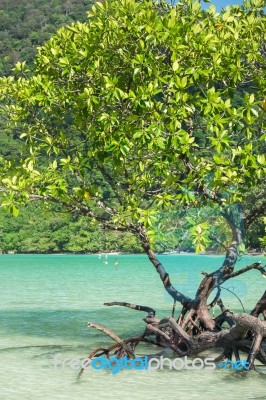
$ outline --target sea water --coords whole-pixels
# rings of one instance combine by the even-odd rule
[[[78,370],[68,366],[69,360],[85,358],[93,348],[101,346],[107,347],[114,342],[101,332],[87,327],[88,322],[98,323],[112,330],[122,338],[139,336],[144,332],[145,324],[143,320],[145,313],[122,307],[105,307],[103,302],[122,301],[154,307],[157,317],[171,316],[173,303],[170,297],[165,293],[161,282],[154,268],[144,255],[0,255],[0,400],[46,400],[105,399],[120,400],[143,399],[147,400],[168,399],[266,399],[264,367],[260,369],[260,373],[241,373],[230,370],[171,370],[167,368],[151,371],[123,370],[114,375],[108,370],[97,370],[90,368],[84,372],[81,379],[77,380]],[[177,289],[191,297],[195,294],[198,285],[203,276],[201,272],[211,272],[220,266],[223,260],[223,256],[165,255],[160,257]],[[264,292],[266,281],[258,271],[252,271],[223,283],[222,296],[225,306],[235,311],[250,311]],[[237,263],[237,269],[261,260],[265,265],[265,257],[244,257]],[[137,348],[136,355],[155,354],[160,350],[152,345],[148,346],[141,345]],[[206,356],[216,356],[216,352],[209,352]],[[219,312],[218,306],[213,310],[216,316]],[[55,365],[55,359],[61,362]]]

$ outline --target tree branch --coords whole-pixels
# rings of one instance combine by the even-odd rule
[[[225,276],[224,281],[228,280],[229,279],[233,278],[240,275],[253,269],[255,269],[261,272],[262,275],[266,276],[266,270],[262,267],[261,266],[261,262],[257,262],[240,270],[235,272],[233,272],[230,274]]]
[[[126,352],[130,357],[134,358],[134,354],[122,339],[110,330],[98,324],[88,322],[88,327],[90,327],[101,331],[118,343]]]
[[[128,308],[140,311],[147,312],[148,314],[148,316],[155,316],[156,313],[155,310],[149,307],[145,306],[137,305],[124,302],[108,302],[103,304],[106,306],[119,306],[128,307]]]

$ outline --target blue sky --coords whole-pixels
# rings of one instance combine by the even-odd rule
[[[222,7],[223,8],[224,8],[228,5],[243,4],[243,1],[241,0],[211,0],[211,2],[209,3],[205,3],[202,1],[204,10],[205,9],[207,8],[212,4],[214,4],[216,7],[217,11],[220,11]]]

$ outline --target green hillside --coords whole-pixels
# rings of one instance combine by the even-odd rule
[[[82,21],[86,20],[86,13],[93,2],[92,0],[24,0],[0,0],[0,75],[9,75],[13,67],[16,62],[25,60],[29,63],[33,62],[36,51],[36,47],[41,45],[53,35],[59,27],[78,20]]]

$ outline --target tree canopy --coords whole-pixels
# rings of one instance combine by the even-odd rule
[[[77,22],[62,28],[43,46],[39,48],[33,71],[29,71],[25,62],[17,62],[15,77],[0,78],[0,90],[2,101],[2,111],[9,119],[10,124],[21,131],[20,137],[26,149],[19,165],[9,160],[2,163],[2,185],[6,198],[3,204],[17,215],[19,204],[32,199],[49,199],[100,222],[106,227],[137,231],[140,224],[149,229],[158,210],[171,207],[179,208],[214,203],[221,205],[238,201],[249,188],[263,181],[265,174],[265,19],[262,0],[245,1],[243,6],[228,7],[218,14],[213,6],[202,12],[199,1],[182,1],[173,6],[163,2],[125,0],[97,3],[88,14],[88,23]]]

